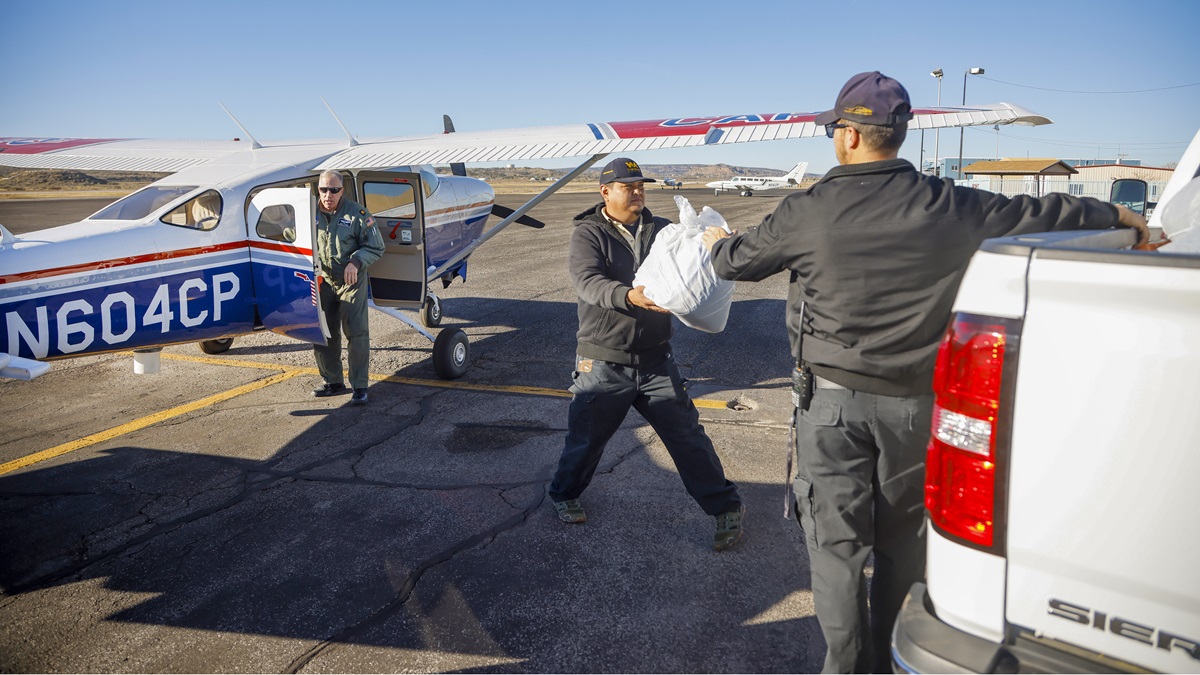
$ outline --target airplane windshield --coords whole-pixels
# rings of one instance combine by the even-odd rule
[[[106,207],[89,218],[99,220],[140,220],[169,203],[182,196],[195,190],[199,186],[150,186],[132,194]]]

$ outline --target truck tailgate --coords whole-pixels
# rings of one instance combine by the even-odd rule
[[[1200,665],[1200,569],[1200,463],[1200,259],[1135,253],[1038,249],[1029,261],[1026,319],[1021,333],[1008,483],[1006,620],[1015,630],[1089,649],[1119,660],[1157,670],[1196,672]]]

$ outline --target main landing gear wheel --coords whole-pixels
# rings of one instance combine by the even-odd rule
[[[749,197],[753,195],[753,192],[749,190],[746,190],[741,192],[741,196],[745,197]]]
[[[203,341],[199,342],[199,346],[202,352],[210,355],[214,355],[226,352],[233,345],[234,338],[225,338]]]
[[[422,325],[429,328],[439,327],[442,319],[442,311],[440,299],[430,293],[423,303],[420,315]]]
[[[441,330],[434,343],[432,357],[435,372],[440,379],[456,379],[462,376],[466,371],[469,359],[469,347],[467,335],[461,329],[453,328]]]

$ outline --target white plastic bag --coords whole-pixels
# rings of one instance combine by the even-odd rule
[[[706,205],[698,215],[687,199],[681,196],[674,196],[680,211],[679,222],[668,225],[657,236],[651,250],[637,271],[633,282],[634,286],[645,286],[644,294],[659,306],[672,312],[687,326],[711,333],[721,332],[726,324],[735,286],[734,282],[718,278],[711,264],[711,255],[702,242],[703,232],[709,227],[720,227],[728,232],[729,228],[721,215]]]

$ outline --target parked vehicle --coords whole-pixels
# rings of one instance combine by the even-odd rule
[[[936,408],[926,467],[928,542],[927,580],[913,586],[893,632],[893,664],[898,672],[1106,672],[1141,671],[1200,672],[1200,441],[1200,133],[1196,134],[1149,223],[1174,241],[1156,251],[1131,250],[1136,235],[1130,230],[1063,232],[990,239],[973,258],[956,300],[953,319],[939,353],[935,376]],[[1122,201],[1139,201],[1133,185],[1116,186]]]

